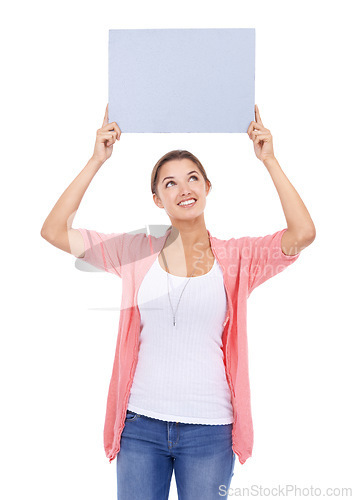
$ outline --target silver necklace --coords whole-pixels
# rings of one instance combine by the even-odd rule
[[[182,295],[186,287],[190,280],[193,276],[195,272],[195,271],[192,274],[188,279],[183,289],[179,298],[177,306],[175,312],[174,312],[171,301],[169,289],[169,270],[163,250],[161,252],[167,271],[167,278],[168,294],[170,306],[172,310],[173,314],[173,326],[176,326],[176,314]],[[194,271],[196,266],[196,264],[202,259],[199,259],[194,266]]]

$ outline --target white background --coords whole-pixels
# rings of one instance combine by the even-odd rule
[[[6,6],[1,15],[1,140],[2,288],[4,292],[1,320],[1,496],[7,500],[22,498],[51,499],[116,499],[116,459],[110,465],[102,447],[105,407],[115,350],[121,292],[120,279],[107,273],[83,273],[75,268],[75,258],[49,244],[40,235],[42,224],[61,194],[84,167],[92,154],[97,129],[101,127],[108,96],[108,30],[122,28],[256,28],[256,99],[263,122],[273,135],[275,156],[307,207],[316,226],[316,239],[290,267],[254,291],[248,302],[249,363],[254,431],[254,453],[243,466],[237,461],[231,487],[275,487],[291,484],[301,488],[352,487],[352,410],[351,393],[352,313],[351,273],[352,215],[352,66],[351,61],[352,33],[349,1],[250,1],[106,2],[77,1],[45,2],[21,0]],[[132,231],[147,224],[170,224],[167,214],[153,203],[149,175],[159,158],[172,149],[188,149],[201,160],[213,185],[205,211],[206,227],[219,238],[267,235],[287,226],[277,191],[264,165],[256,157],[248,134],[122,134],[111,156],[90,184],[72,225],[105,232]],[[169,498],[177,499],[174,475]]]

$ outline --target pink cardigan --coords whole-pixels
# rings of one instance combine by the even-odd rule
[[[248,367],[247,326],[246,318],[247,310],[247,300],[253,289],[283,270],[297,259],[301,253],[292,256],[284,254],[281,248],[281,238],[287,227],[272,234],[260,237],[243,237],[224,240],[213,237],[207,229],[212,251],[222,269],[228,302],[227,314],[223,327],[223,350],[226,377],[230,388],[234,419],[232,434],[232,447],[242,465],[252,455],[253,435]],[[162,238],[144,234],[114,233],[107,234],[80,228],[85,243],[85,256],[81,259],[100,269],[118,275],[122,280],[122,298],[115,356],[108,394],[104,431],[104,449],[110,464],[120,450],[121,435],[125,424],[125,418],[129,396],[137,362],[140,327],[140,315],[137,303],[137,293],[145,275],[159,254],[171,229],[168,229]]]

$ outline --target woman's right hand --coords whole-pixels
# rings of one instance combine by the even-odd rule
[[[104,118],[102,128],[98,129],[96,135],[96,141],[92,158],[101,163],[104,163],[111,156],[113,149],[113,145],[116,140],[120,140],[121,132],[119,127],[116,122],[108,123],[108,104],[107,104]]]

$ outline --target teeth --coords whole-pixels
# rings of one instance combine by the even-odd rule
[[[185,202],[180,202],[179,205],[188,205],[193,203],[197,200],[193,199]]]

